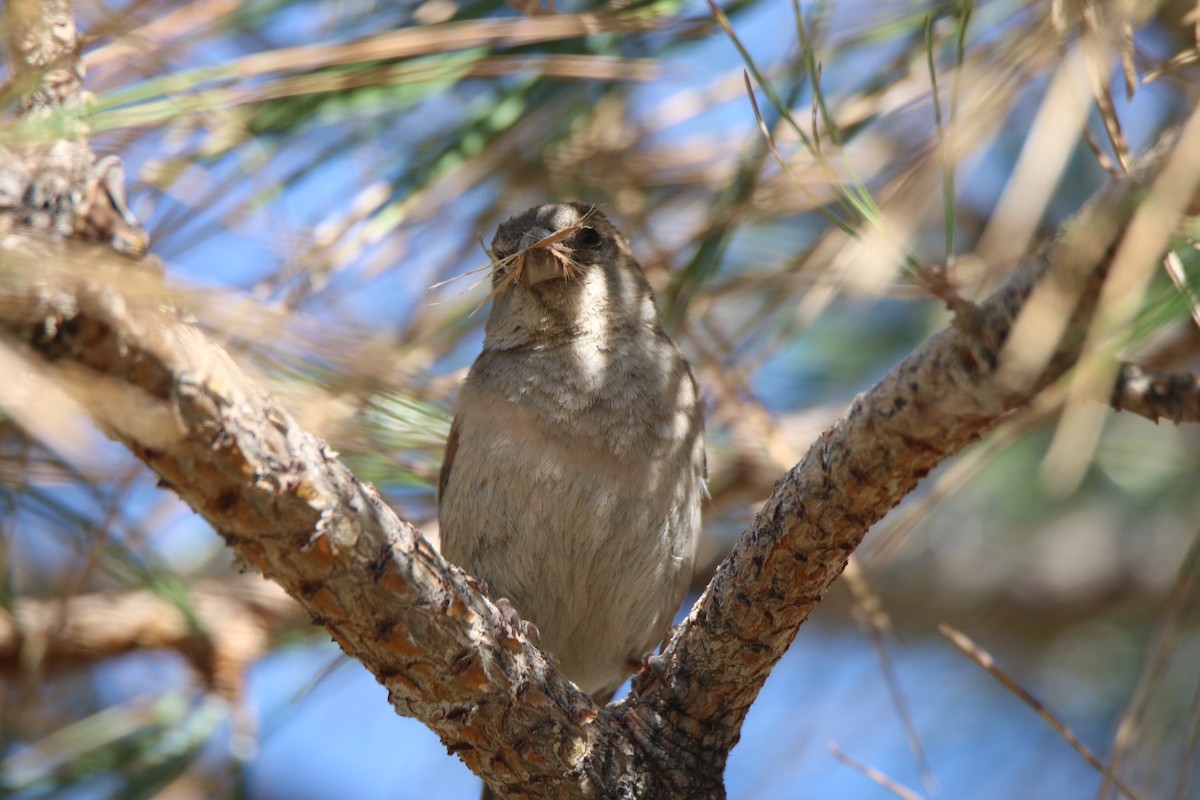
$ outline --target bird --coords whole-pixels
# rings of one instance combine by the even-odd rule
[[[535,626],[540,642],[566,677],[601,706],[666,636],[692,577],[705,494],[704,397],[682,352],[664,329],[654,295],[626,239],[593,204],[566,202],[535,206],[500,223],[488,252],[492,260],[492,299],[481,352],[468,371],[457,401],[437,487],[442,555],[483,581],[489,593]]]

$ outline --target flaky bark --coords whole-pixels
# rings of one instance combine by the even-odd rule
[[[10,0],[3,15],[15,82],[22,90],[22,110],[27,113],[33,110],[46,111],[61,109],[79,103],[83,96],[85,71],[78,54],[80,48],[79,35],[67,0]],[[82,135],[81,130],[68,131],[71,138]]]
[[[475,771],[511,797],[722,797],[724,762],[766,677],[868,530],[936,465],[963,448],[1073,365],[1093,319],[1101,289],[1163,152],[1139,175],[1115,181],[1050,245],[1018,269],[1009,283],[978,307],[960,304],[955,324],[928,341],[850,408],[782,479],[677,633],[625,701],[599,710],[502,616],[465,574],[445,562],[417,531],[383,504],[373,488],[355,479],[323,442],[300,429],[286,410],[248,379],[225,353],[170,309],[157,276],[95,242],[137,255],[141,241],[111,178],[88,154],[69,165],[68,191],[52,194],[52,206],[30,207],[47,166],[37,156],[0,152],[0,169],[29,180],[0,207],[0,345],[23,364],[23,380],[69,394],[204,517],[240,556],[282,586],[387,688],[396,711],[422,720]],[[1181,148],[1151,196],[1174,196],[1159,213],[1173,221],[1195,192],[1195,166]],[[1142,254],[1145,259],[1162,254],[1163,241]]]
[[[1139,198],[1166,158],[1168,162],[1150,196],[1187,193],[1175,216],[1194,200],[1197,176],[1194,151],[1183,147],[1169,155],[1163,145],[1137,175],[1114,182],[1002,287],[979,306],[961,308],[954,325],[931,338],[872,389],[856,399],[844,416],[819,438],[802,461],[781,479],[664,652],[658,680],[615,709],[630,732],[652,731],[645,746],[665,763],[683,763],[709,777],[708,785],[691,784],[708,796],[720,796],[719,773],[763,682],[870,527],[903,498],[934,467],[975,440],[1006,413],[1024,403],[1074,364],[1093,320],[1101,289],[1139,205]],[[1022,325],[1053,337],[1041,353],[1015,352],[1013,330]],[[1180,141],[1195,142],[1197,122],[1194,117]],[[1142,257],[1156,259],[1167,245],[1165,238]],[[621,757],[614,757],[613,776],[624,768]],[[674,749],[659,748],[660,732]],[[1048,307],[1058,312],[1039,320]]]
[[[418,533],[383,504],[372,486],[358,482],[321,441],[299,429],[287,412],[246,378],[225,353],[158,303],[108,286],[122,274],[104,254],[69,243],[11,235],[0,239],[0,267],[5,272],[0,306],[9,343],[42,378],[73,393],[107,431],[124,443],[212,525],[241,556],[284,587],[352,655],[364,663],[388,689],[397,711],[422,719],[478,772],[508,777],[534,787],[533,796],[578,796],[596,713],[590,701],[556,673],[543,654],[517,634],[459,570],[448,565]],[[54,263],[77,265],[67,274],[44,269]]]
[[[1074,363],[1110,263],[1147,180],[1143,177],[1115,181],[1056,241],[1019,270],[1004,288],[921,347],[853,405],[781,481],[652,670],[638,680],[634,697],[599,711],[512,628],[459,570],[445,563],[412,527],[395,517],[370,486],[358,482],[321,442],[298,428],[288,413],[247,379],[225,353],[163,306],[150,278],[140,292],[118,289],[130,268],[115,268],[98,247],[13,233],[0,240],[4,280],[1,316],[9,345],[41,376],[79,397],[103,427],[129,447],[220,532],[233,549],[290,592],[348,653],[363,662],[386,687],[395,709],[427,723],[470,767],[515,797],[721,797],[724,760],[762,683],[865,533],[933,467],[977,438],[1007,411],[1023,403]],[[1069,312],[1058,343],[1035,369],[1015,370],[1002,353],[1031,296],[1051,299]]]

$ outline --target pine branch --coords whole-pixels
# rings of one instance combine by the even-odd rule
[[[224,352],[174,313],[137,265],[87,245],[32,232],[0,239],[0,320],[10,346],[34,371],[71,393],[110,434],[122,442],[211,524],[237,553],[283,587],[386,687],[395,710],[421,719],[476,772],[512,797],[722,797],[722,765],[764,680],[871,525],[902,499],[936,465],[978,438],[1007,412],[1025,402],[1076,363],[1113,256],[1159,168],[1176,154],[1164,144],[1135,175],[1117,179],[984,304],[964,307],[953,325],[929,340],[854,404],[781,481],[665,651],[637,681],[630,699],[598,710],[478,591],[479,587],[382,503],[372,486],[358,482],[322,442],[299,428],[281,406],[249,380]],[[1060,333],[1036,362],[1011,354],[1012,333],[1046,306],[1046,297],[1066,313],[1048,321]]]

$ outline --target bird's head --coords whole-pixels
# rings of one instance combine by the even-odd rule
[[[658,319],[650,289],[624,237],[595,206],[574,202],[542,205],[527,210],[501,223],[488,252],[493,261],[493,308],[488,320],[488,335],[493,345],[504,347],[518,346],[550,337],[573,336],[611,328],[615,324]]]

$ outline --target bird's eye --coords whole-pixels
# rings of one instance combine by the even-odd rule
[[[576,245],[582,248],[591,248],[600,244],[602,238],[598,231],[591,227],[583,227],[575,234],[575,241]]]

